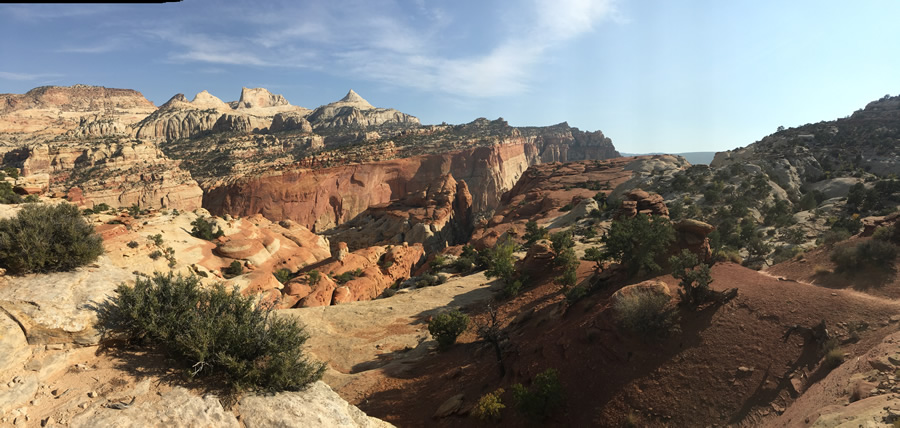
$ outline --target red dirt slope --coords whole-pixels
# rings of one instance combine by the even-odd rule
[[[840,322],[863,321],[870,325],[858,341],[842,348],[855,356],[866,351],[888,334],[890,316],[898,312],[898,304],[846,290],[832,290],[791,281],[785,281],[733,264],[718,264],[712,269],[714,289],[739,288],[739,296],[725,305],[698,312],[682,312],[681,332],[661,341],[647,343],[615,329],[608,303],[610,294],[625,284],[609,284],[566,310],[560,289],[548,279],[512,300],[498,303],[503,324],[510,324],[510,345],[506,353],[507,375],[501,379],[492,349],[478,341],[470,329],[451,350],[433,354],[399,377],[391,378],[358,404],[365,412],[403,427],[428,426],[493,426],[470,417],[452,416],[437,421],[431,417],[444,401],[459,393],[465,394],[462,413],[466,412],[480,396],[499,387],[506,388],[502,424],[509,427],[529,424],[513,408],[509,385],[530,380],[535,374],[552,367],[558,369],[567,399],[563,409],[546,421],[549,426],[623,426],[629,416],[639,426],[664,426],[679,427],[739,425],[755,426],[783,411],[808,385],[824,377],[827,371],[820,368],[816,342],[805,343],[799,334],[782,339],[787,328],[794,325],[810,327],[825,319],[831,333],[846,337],[847,332]],[[669,276],[659,277],[675,291],[677,281]],[[579,277],[590,275],[590,265],[583,262]],[[477,320],[484,320],[483,310],[472,308]]]

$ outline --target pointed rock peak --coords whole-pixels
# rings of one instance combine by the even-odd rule
[[[171,98],[165,103],[159,109],[170,108],[175,108],[184,107],[185,104],[189,104],[189,102],[186,98],[184,94],[178,93]]]
[[[197,94],[191,102],[194,105],[199,108],[226,108],[227,106],[222,100],[210,94],[207,90],[203,90],[203,91]]]
[[[237,104],[238,108],[251,108],[268,107],[285,106],[290,105],[286,99],[281,95],[273,94],[264,88],[249,88],[243,87],[242,90],[240,99]]]
[[[374,109],[375,107],[371,105],[368,101],[363,98],[353,90],[351,88],[346,96],[334,104],[341,106],[350,106],[362,109]]]

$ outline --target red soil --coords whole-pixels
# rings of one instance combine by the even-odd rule
[[[482,394],[504,387],[502,425],[523,426],[530,423],[513,409],[510,385],[520,382],[527,384],[532,377],[548,368],[557,368],[565,393],[565,406],[544,424],[554,426],[623,426],[629,416],[639,426],[689,426],[758,425],[786,408],[806,387],[828,373],[820,367],[817,345],[797,334],[782,339],[788,327],[796,325],[811,327],[824,320],[832,334],[847,335],[840,322],[864,321],[873,326],[861,333],[861,340],[842,349],[857,356],[886,336],[889,317],[899,311],[896,303],[846,290],[832,290],[777,278],[733,264],[719,264],[712,269],[714,290],[738,287],[739,295],[727,304],[698,311],[681,310],[680,331],[666,339],[648,342],[619,331],[613,322],[608,302],[610,294],[627,283],[606,284],[568,309],[559,287],[551,282],[551,274],[514,299],[497,303],[503,325],[509,325],[510,345],[505,355],[506,376],[501,378],[492,348],[478,340],[471,327],[448,352],[434,353],[403,374],[387,378],[378,389],[357,403],[364,411],[402,427],[421,426],[494,426],[471,417],[453,416],[438,420],[431,419],[436,409],[448,398],[459,393],[465,394],[464,413]],[[485,321],[484,308],[469,308],[477,322]],[[592,264],[582,263],[579,278],[590,276]],[[668,275],[659,277],[675,291],[678,282]]]

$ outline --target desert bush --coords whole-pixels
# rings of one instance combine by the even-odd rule
[[[239,261],[233,260],[229,266],[224,269],[224,273],[229,276],[232,277],[241,275],[243,272],[243,264]]]
[[[228,384],[238,390],[246,389],[275,391],[300,389],[321,378],[325,369],[325,364],[311,361],[303,354],[302,346],[309,336],[295,319],[282,317],[254,305],[252,296],[241,296],[236,289],[229,292],[220,284],[211,289],[202,289],[196,276],[175,276],[156,272],[152,278],[137,277],[133,288],[121,283],[111,299],[102,304],[98,316],[98,326],[105,334],[114,333],[121,334],[133,341],[147,341],[159,345],[190,366],[190,376],[222,375]]]
[[[3,170],[4,173],[11,178],[16,179],[20,177],[19,171],[18,168],[14,167],[5,167]]]
[[[311,285],[317,285],[321,278],[321,275],[319,271],[315,270],[310,270],[307,274],[308,284]]]
[[[501,388],[500,388],[479,398],[479,399],[472,411],[472,416],[482,420],[499,420],[501,417],[500,411],[506,407],[502,402],[501,396],[505,391]]]
[[[540,421],[544,420],[548,417],[562,405],[564,400],[564,393],[558,377],[558,373],[555,369],[551,368],[536,375],[532,382],[531,388],[526,388],[521,384],[514,384],[512,387],[512,394],[517,410],[528,417],[532,419]]]
[[[136,241],[132,240],[133,241],[129,241],[127,244],[128,247],[133,249],[138,247],[139,245],[140,244]]]
[[[677,279],[680,279],[680,287],[679,294],[683,302],[690,305],[696,306],[705,302],[710,295],[710,290],[709,285],[712,281],[709,265],[700,262],[696,254],[684,248],[681,253],[673,256],[668,260],[672,268],[672,276]]]
[[[833,229],[826,232],[820,238],[822,243],[826,245],[831,246],[839,242],[850,238],[851,234],[846,229],[836,228],[838,229]]]
[[[439,285],[446,282],[446,277],[442,274],[426,274],[419,276],[414,283],[417,288],[419,288]]]
[[[739,264],[743,262],[739,252],[733,249],[719,249],[713,253],[713,260],[718,261],[725,261]]]
[[[836,271],[841,272],[847,271],[851,272],[856,271],[866,266],[881,267],[887,267],[893,265],[896,258],[898,249],[896,245],[884,241],[871,239],[860,243],[854,246],[845,246],[833,249],[830,256],[831,260],[836,264]]]
[[[613,222],[609,231],[602,239],[606,246],[606,250],[603,254],[603,260],[620,260],[629,271],[633,275],[641,271],[652,272],[662,269],[656,262],[656,258],[667,251],[669,245],[674,239],[674,229],[670,221],[663,217],[655,216],[651,217],[643,214],[639,214],[634,217]]]
[[[663,294],[659,294],[644,290],[634,290],[636,291],[617,300],[614,306],[616,320],[623,329],[647,338],[666,336],[673,330],[677,321],[675,311],[669,307],[670,297]]]
[[[468,326],[469,318],[466,314],[461,313],[457,308],[455,310],[437,315],[428,323],[428,330],[438,343],[440,349],[447,349],[455,343],[458,336],[464,332]]]
[[[589,290],[586,286],[579,285],[571,288],[566,291],[565,296],[568,304],[573,304],[583,298],[588,294]]]
[[[66,203],[53,205],[28,204],[21,209],[15,217],[0,219],[0,265],[12,274],[41,273],[70,270],[95,261],[103,252],[102,239],[96,234],[94,228],[86,222],[76,206]]]
[[[13,186],[9,183],[0,179],[0,203],[5,204],[17,204],[22,202],[22,197],[13,191]]]
[[[155,250],[149,254],[149,256],[152,260],[156,260],[160,258],[163,255],[161,251],[157,250]]]
[[[211,241],[224,235],[224,232],[219,228],[213,233],[213,228],[214,224],[206,219],[201,217],[199,217],[190,223],[193,226],[190,234],[198,238]]]
[[[429,266],[430,270],[435,273],[438,272],[447,265],[447,259],[442,255],[439,254],[434,256],[434,258],[430,261]]]
[[[273,274],[278,281],[282,284],[286,284],[290,279],[293,273],[289,269],[285,268],[281,268],[274,272]]]
[[[335,282],[339,284],[343,284],[347,282],[363,275],[363,271],[360,267],[353,271],[348,271],[338,275],[334,277]]]
[[[573,209],[573,205],[570,203],[569,203],[559,208],[560,213],[561,212],[567,212],[572,210]]]
[[[780,246],[775,249],[772,255],[774,264],[781,263],[785,261],[789,260],[798,255],[803,253],[803,251],[800,247],[794,246]]]
[[[152,235],[148,236],[148,239],[152,242],[158,247],[162,246],[164,242],[164,240],[161,234],[154,234],[156,235]]]

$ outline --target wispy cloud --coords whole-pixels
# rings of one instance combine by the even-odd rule
[[[61,74],[51,73],[20,73],[12,72],[0,71],[0,79],[8,80],[21,81],[29,81],[43,79],[53,78],[62,76]]]
[[[389,0],[373,0],[335,6],[325,3],[317,3],[296,9],[289,4],[268,7],[250,12],[240,8],[226,8],[217,22],[180,20],[165,22],[144,32],[168,43],[171,47],[168,59],[175,62],[195,62],[233,66],[313,68],[329,73],[426,91],[435,91],[468,97],[493,97],[517,94],[528,90],[534,83],[534,71],[559,45],[593,30],[601,22],[616,15],[614,0],[531,0],[520,7],[503,9],[492,21],[515,23],[496,31],[487,39],[481,37],[483,28],[468,28],[471,34],[458,35],[459,27],[471,16],[457,16],[422,0],[414,0],[412,6]],[[448,45],[448,40],[469,44],[466,48]],[[80,48],[85,52],[102,50],[103,46]],[[243,31],[230,31],[237,24]]]
[[[35,22],[65,18],[75,18],[101,14],[110,12],[115,9],[110,5],[88,4],[75,5],[73,4],[40,4],[36,5],[5,5],[0,10],[4,15],[20,21],[36,23]]]
[[[122,50],[128,46],[131,39],[127,37],[110,37],[93,44],[75,45],[71,45],[65,46],[57,50],[57,52],[66,53],[91,54],[99,54]]]

